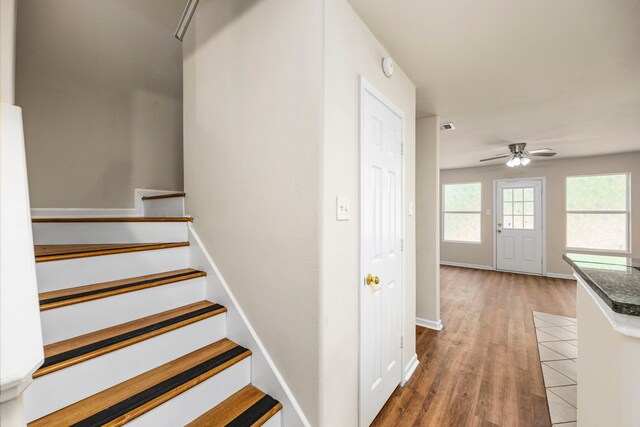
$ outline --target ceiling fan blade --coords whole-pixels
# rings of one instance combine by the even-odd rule
[[[508,157],[510,157],[514,154],[510,153],[509,153],[507,154],[497,155],[497,156],[489,158],[481,159],[480,162],[488,161],[493,160],[500,159]]]
[[[525,154],[528,156],[533,156],[552,157],[554,156],[558,153],[554,152],[530,152]]]
[[[555,153],[552,149],[548,148],[541,148],[543,149],[538,149],[534,150],[526,151],[526,154],[530,154],[547,153]]]

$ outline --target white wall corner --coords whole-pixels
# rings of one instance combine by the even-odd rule
[[[416,320],[416,325],[434,330],[438,331],[442,330],[443,326],[441,319],[440,319],[436,321],[429,320],[417,317]]]
[[[22,117],[22,109],[13,105],[2,103],[0,107],[0,152],[0,341],[0,403],[16,399],[31,382],[33,373],[43,362],[44,356],[33,239]],[[15,402],[5,407],[16,408]]]
[[[415,352],[407,364],[404,369],[403,381],[402,385],[404,385],[411,377],[417,368],[419,361],[416,353]]]
[[[227,337],[239,344],[251,349],[252,353],[252,365],[251,380],[254,385],[275,398],[283,404],[283,425],[290,426],[303,426],[307,427],[311,425],[304,414],[295,397],[246,316],[222,275],[195,230],[192,224],[189,224],[189,248],[190,266],[207,272],[206,298],[224,305],[227,309]]]

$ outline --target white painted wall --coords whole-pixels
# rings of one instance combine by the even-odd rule
[[[134,206],[134,188],[183,190],[182,153],[182,46],[172,37],[186,0],[20,0],[18,6],[16,69],[16,101],[23,109],[31,201],[34,208],[126,208]]]
[[[640,425],[640,352],[640,338],[624,335],[616,331],[594,299],[593,293],[586,290],[587,285],[580,278],[577,289],[578,347],[578,424],[582,427],[596,427],[605,426],[634,427]]]
[[[533,161],[527,167],[509,168],[500,162],[494,166],[445,170],[441,170],[441,184],[453,183],[482,182],[482,207],[481,244],[450,243],[441,242],[441,261],[486,266],[493,266],[493,216],[484,214],[486,209],[493,210],[493,180],[503,178],[532,177],[546,176],[546,195],[547,209],[546,216],[547,272],[559,274],[571,274],[571,268],[560,258],[566,251],[566,176],[627,172],[631,172],[631,201],[632,211],[631,224],[632,234],[631,238],[632,256],[640,257],[640,151],[631,153],[568,159],[550,160],[539,162]]]
[[[187,213],[195,216],[194,226],[203,242],[310,422],[318,426],[320,271],[320,155],[321,151],[323,78],[322,57],[322,1],[276,0],[201,0],[184,42],[184,148]]]
[[[360,183],[359,158],[359,75],[363,76],[405,113],[405,154],[404,159],[405,221],[406,233],[404,259],[405,278],[404,363],[408,363],[415,352],[415,244],[415,216],[408,216],[408,205],[415,200],[415,87],[397,64],[393,76],[387,79],[382,72],[381,61],[388,53],[345,0],[324,0],[325,30],[324,142],[321,180],[322,184],[321,285],[321,319],[320,426],[356,426],[358,421],[359,307],[359,287],[363,285],[360,272],[359,237],[359,189]],[[348,196],[351,200],[351,221],[336,221],[336,196]]]
[[[30,211],[21,109],[4,102],[0,107],[0,330],[0,408],[2,424],[8,427],[24,425],[21,393],[31,382],[33,372],[41,365],[44,358],[43,343],[38,302],[38,293]]]
[[[15,98],[15,44],[16,22],[16,0],[0,0],[0,101],[3,103],[14,104]]]
[[[417,251],[416,314],[419,324],[437,328],[441,323],[440,310],[440,212],[440,189],[439,148],[440,124],[439,117],[435,116],[416,120],[416,241]]]

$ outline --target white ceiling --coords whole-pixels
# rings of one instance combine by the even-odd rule
[[[417,117],[439,115],[442,122],[453,121],[457,129],[441,133],[441,168],[480,166],[477,160],[507,151],[506,144],[513,142],[528,142],[528,149],[550,147],[558,152],[556,158],[592,155],[640,150],[640,0],[349,0],[356,11],[417,86]]]

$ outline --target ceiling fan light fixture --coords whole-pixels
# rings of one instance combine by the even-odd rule
[[[521,161],[519,157],[515,156],[513,156],[506,164],[507,166],[512,167],[519,166],[521,165]]]
[[[509,159],[505,164],[510,167],[521,166],[527,166],[531,161],[530,156],[552,157],[557,154],[552,149],[546,148],[539,149],[528,151],[526,149],[526,143],[515,143],[513,144],[509,144],[508,147],[510,152],[496,155],[488,158],[480,159],[480,162],[490,161],[507,158]]]

